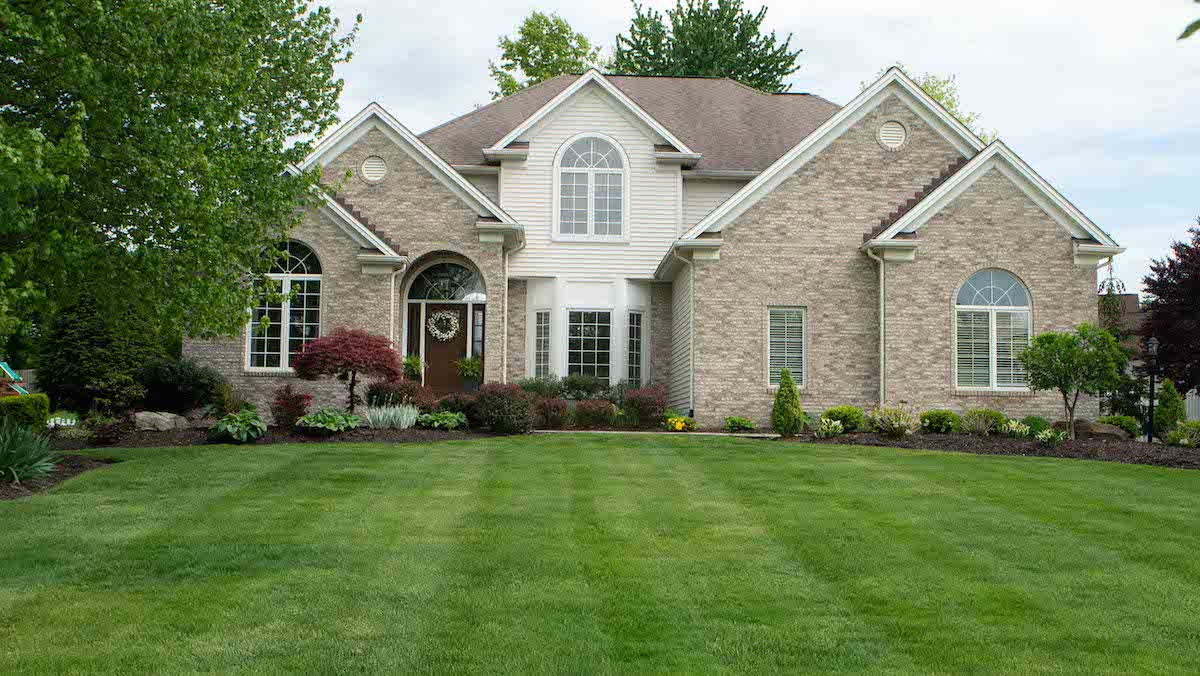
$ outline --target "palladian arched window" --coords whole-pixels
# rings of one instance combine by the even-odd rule
[[[408,294],[409,300],[430,300],[463,301],[475,303],[486,303],[486,293],[482,278],[478,273],[464,266],[449,262],[433,265],[421,272],[413,282]]]
[[[1028,290],[1014,275],[1001,270],[983,270],[972,275],[959,290],[955,306],[955,324],[954,359],[957,386],[961,388],[984,389],[1022,389],[1027,387],[1027,371],[1016,358],[1031,342],[1031,308]]]
[[[598,137],[586,137],[574,141],[564,149],[559,160],[559,235],[571,238],[622,238],[625,197],[624,193],[625,165],[621,152],[613,143]]]
[[[290,369],[293,358],[304,349],[305,345],[320,336],[321,264],[313,250],[299,241],[292,240],[283,245],[283,256],[277,259],[267,277],[278,285],[272,291],[263,295],[252,313],[249,329],[248,367],[252,369]]]

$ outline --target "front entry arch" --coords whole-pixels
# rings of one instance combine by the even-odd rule
[[[454,362],[468,356],[475,356],[484,361],[486,305],[486,291],[482,277],[478,271],[456,260],[435,260],[418,269],[407,287],[404,341],[404,354],[419,354],[424,365],[423,384],[441,393],[466,390],[467,384],[459,375]]]

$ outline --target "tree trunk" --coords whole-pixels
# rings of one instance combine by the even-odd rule
[[[1064,393],[1062,396],[1063,400],[1069,439],[1074,440],[1075,438],[1074,421],[1074,408],[1068,401],[1068,396]]]
[[[356,399],[356,395],[357,371],[351,371],[350,374],[348,389],[349,390],[348,411],[350,414],[354,414]]]

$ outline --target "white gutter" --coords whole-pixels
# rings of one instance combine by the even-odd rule
[[[689,402],[689,417],[694,417],[695,406],[694,387],[694,365],[695,361],[694,348],[695,322],[695,298],[694,265],[691,260],[682,256],[673,248],[671,252],[673,256],[684,263],[689,268],[689,321],[688,350],[689,362],[688,366],[689,374],[688,392]]]
[[[886,339],[887,335],[887,275],[883,263],[883,259],[875,255],[875,252],[864,248],[867,256],[880,265],[880,409],[886,401],[888,382],[888,355]]]

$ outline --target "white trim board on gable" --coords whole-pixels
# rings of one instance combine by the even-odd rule
[[[376,248],[383,256],[400,258],[399,254],[394,250],[383,240],[358,220],[354,216],[322,189],[318,187],[315,191],[319,194],[320,202],[317,209],[329,218],[357,243],[364,248]],[[300,174],[301,168],[289,164],[285,169],[284,173],[294,175]]]
[[[335,159],[372,129],[378,129],[410,155],[416,161],[474,209],[481,216],[497,218],[504,224],[520,230],[520,225],[503,210],[447,163],[414,134],[377,103],[372,102],[361,111],[318,144],[301,165],[300,169],[307,170],[318,164],[323,167]]]
[[[745,186],[684,234],[681,239],[694,239],[704,232],[718,232],[783,182],[890,96],[896,96],[933,128],[937,130],[968,159],[985,147],[981,139],[959,121],[898,68],[893,67],[808,136],[801,141]]]
[[[641,123],[647,126],[681,153],[694,154],[694,151],[608,80],[597,70],[591,69],[553,98],[487,150],[501,150],[521,137],[541,121],[573,97],[589,83],[595,83],[619,103]]]
[[[1050,217],[1061,225],[1076,239],[1092,239],[1107,247],[1119,248],[1115,241],[1039,175],[1001,141],[997,139],[879,235],[865,244],[863,248],[871,248],[872,244],[891,240],[898,234],[915,232],[932,217],[953,201],[993,168],[997,169],[1019,188]]]

